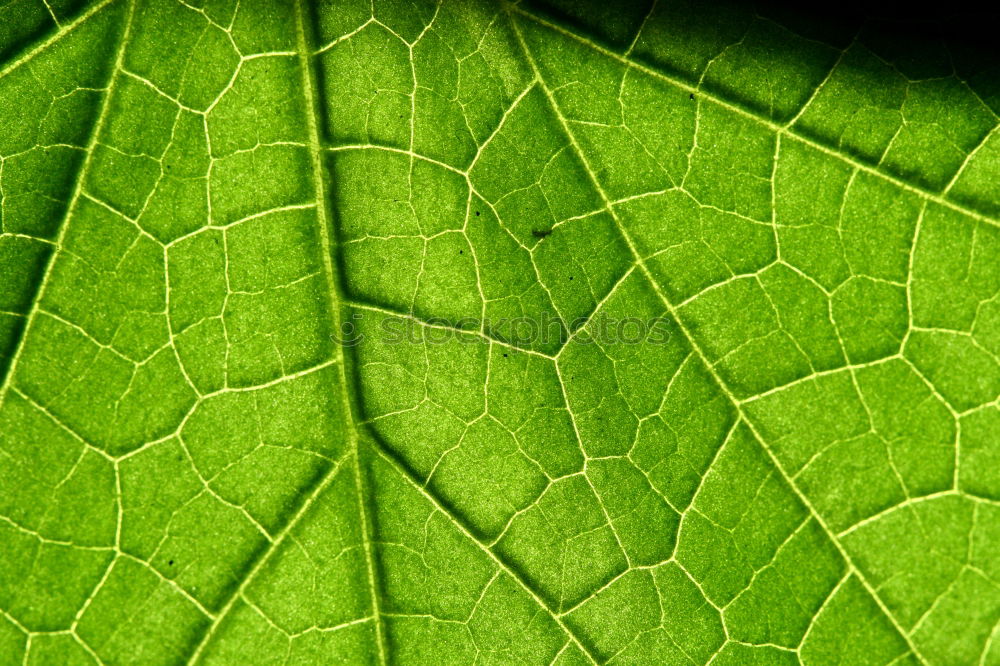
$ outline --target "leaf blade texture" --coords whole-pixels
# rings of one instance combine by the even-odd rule
[[[87,3],[18,0],[0,8],[0,369],[0,545],[0,658],[27,663],[996,663],[1000,599],[998,438],[1000,434],[1000,145],[997,73],[970,52],[922,49],[876,24],[833,23],[724,3],[419,3],[115,0]]]

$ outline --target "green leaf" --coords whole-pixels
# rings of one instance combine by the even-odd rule
[[[215,0],[13,0],[0,8],[0,663],[437,663],[1000,664],[1000,354],[1000,89],[995,68],[968,43],[935,49],[894,32],[711,1],[534,3]]]

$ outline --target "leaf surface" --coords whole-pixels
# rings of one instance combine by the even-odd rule
[[[997,73],[970,51],[919,51],[897,34],[714,3],[417,3],[116,0],[88,3],[17,0],[0,7],[0,545],[0,661],[34,663],[753,663],[1000,664],[993,636],[1000,617],[1000,188]]]

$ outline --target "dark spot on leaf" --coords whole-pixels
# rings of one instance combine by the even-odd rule
[[[168,565],[172,566],[174,563],[174,561],[173,560],[169,560],[168,563]]]
[[[478,216],[480,216],[480,211],[475,211],[475,215]]]
[[[547,229],[539,230],[533,229],[532,234],[537,238],[541,239],[546,237],[552,233],[552,229]]]
[[[506,358],[509,356],[507,355],[509,354],[505,353],[502,355]]]
[[[692,100],[696,99],[695,98],[693,93],[690,93],[689,95],[689,99]]]
[[[570,280],[572,281],[574,278],[573,276],[570,276],[569,279]]]
[[[464,254],[464,251],[462,250],[460,250],[460,254]]]

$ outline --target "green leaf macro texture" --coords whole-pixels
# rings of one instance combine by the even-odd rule
[[[488,2],[484,0],[0,0],[0,664],[699,664],[1000,665],[1000,70],[975,40],[917,39],[891,27],[719,0]]]

